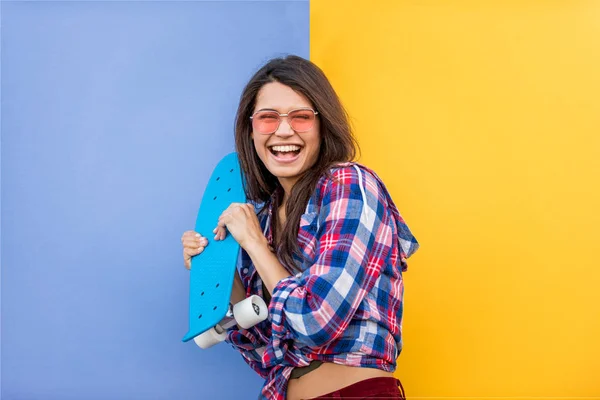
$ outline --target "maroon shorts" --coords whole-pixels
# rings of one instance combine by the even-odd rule
[[[399,399],[405,399],[404,391],[400,382],[398,379],[389,377],[379,377],[364,380],[343,388],[316,398],[314,399]]]

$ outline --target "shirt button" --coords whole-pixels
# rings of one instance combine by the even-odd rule
[[[244,273],[242,274],[248,274],[249,271],[248,268],[243,268],[242,272]]]

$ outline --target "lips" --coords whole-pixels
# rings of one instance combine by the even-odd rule
[[[276,145],[272,146],[269,146],[269,151],[272,158],[276,161],[280,163],[292,163],[298,159],[303,147],[296,145]]]

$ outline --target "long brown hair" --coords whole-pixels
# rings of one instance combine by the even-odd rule
[[[320,68],[308,60],[294,55],[272,59],[255,73],[242,92],[236,117],[235,130],[235,143],[242,170],[246,179],[245,188],[247,199],[267,205],[274,192],[281,187],[278,179],[267,170],[255,151],[251,136],[252,128],[250,117],[254,111],[257,94],[264,85],[271,82],[278,82],[289,87],[306,97],[312,104],[320,119],[320,150],[316,163],[306,171],[302,175],[293,187],[286,205],[286,221],[280,236],[280,243],[274,243],[279,258],[291,272],[298,272],[299,268],[294,261],[293,254],[300,255],[297,239],[300,220],[320,178],[335,164],[341,162],[352,161],[356,156],[358,145],[352,133],[347,114],[332,86]],[[283,191],[279,190],[280,196],[275,198],[273,218],[278,214],[275,209],[280,202]],[[272,229],[277,229],[275,223]]]

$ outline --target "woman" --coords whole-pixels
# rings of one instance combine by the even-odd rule
[[[350,129],[347,116],[334,90],[321,70],[308,60],[295,56],[271,60],[254,75],[243,91],[237,113],[235,130],[236,148],[247,183],[246,194],[251,204],[232,204],[220,217],[214,232],[214,240],[221,240],[230,233],[242,248],[231,301],[236,302],[252,294],[261,294],[269,306],[269,318],[251,329],[230,329],[227,341],[240,351],[246,362],[265,379],[261,398],[272,399],[342,398],[353,397],[403,398],[400,382],[392,376],[402,345],[401,334],[403,287],[402,272],[406,270],[406,260],[419,246],[405,224],[384,185],[374,172],[352,161],[356,152],[356,144]],[[182,237],[185,265],[189,270],[191,257],[200,254],[208,244],[207,233],[188,231]]]

